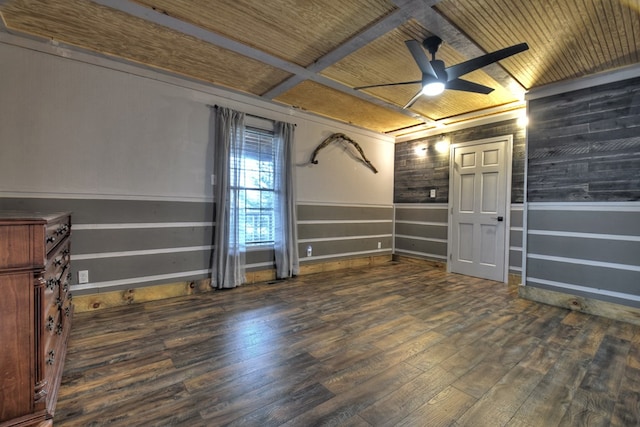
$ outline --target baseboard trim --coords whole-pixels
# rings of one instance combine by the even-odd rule
[[[365,257],[351,258],[327,262],[312,263],[301,265],[299,275],[305,275],[338,270],[349,268],[355,268],[378,265],[392,261],[392,254],[384,254],[386,255],[369,256]]]
[[[575,295],[528,286],[520,286],[518,290],[518,295],[522,298],[585,313],[604,317],[637,325],[640,325],[640,309],[623,305]]]
[[[150,286],[135,288],[124,290],[82,295],[73,297],[74,311],[77,313],[100,310],[115,307],[176,297],[208,292],[213,290],[210,285],[210,279],[202,279],[204,280],[180,282]]]
[[[393,261],[410,263],[417,264],[423,264],[434,268],[445,269],[446,271],[446,262],[442,261],[432,260],[423,258],[413,257],[403,255],[393,254]]]
[[[171,283],[145,287],[133,288],[124,290],[74,296],[73,300],[75,313],[92,311],[133,304],[214,291],[210,279],[202,279],[202,280]],[[354,268],[378,265],[392,261],[392,254],[355,258],[320,263],[306,264],[300,267],[299,275],[304,275],[350,268]],[[276,279],[276,274],[274,269],[254,271],[246,272],[246,284],[250,284],[271,281]]]

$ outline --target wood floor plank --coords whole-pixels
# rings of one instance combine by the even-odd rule
[[[604,393],[613,399],[617,396],[619,388],[626,366],[628,353],[630,346],[630,342],[610,335],[605,335],[598,350],[593,358],[588,370],[579,388],[592,392]]]
[[[536,427],[541,425],[551,427],[557,426],[563,418],[574,397],[574,396],[586,373],[591,357],[581,351],[570,349],[565,349],[560,356],[538,384],[524,401],[507,425],[514,427]]]
[[[290,394],[284,394],[282,398],[260,408],[244,416],[237,418],[227,425],[231,426],[243,427],[248,425],[263,426],[267,427],[272,426],[279,426],[298,415],[303,413],[328,400],[335,395],[321,385],[317,383],[303,389],[294,392]]]
[[[357,415],[365,408],[418,376],[422,372],[405,363],[400,363],[368,380],[321,404],[282,425],[289,427],[315,425],[339,425]]]
[[[613,412],[611,420],[611,426],[636,426],[640,425],[640,370],[632,367],[627,367]]]
[[[538,384],[544,375],[540,373],[519,365],[510,370],[471,407],[456,422],[461,426],[505,426],[511,419],[532,391]]]
[[[313,274],[286,280],[75,314],[55,418],[55,427],[82,426],[292,426],[335,425],[365,427],[378,426],[479,426],[639,425],[640,411],[640,327],[520,299],[516,287],[450,273],[426,264],[392,262],[384,265]]]
[[[450,427],[478,400],[473,397],[459,390],[452,386],[449,386],[424,405],[410,413],[397,424],[398,427],[431,426],[429,427]]]
[[[477,398],[481,397],[490,389],[527,354],[536,346],[539,341],[537,337],[528,336],[519,334],[514,336],[509,342],[510,344],[503,347],[496,348],[477,364],[453,383],[455,387],[464,392]]]
[[[367,408],[360,412],[360,416],[370,424],[377,426],[393,426],[403,419],[407,413],[411,413],[418,408],[426,403],[455,380],[455,375],[437,366],[420,375],[376,402]]]

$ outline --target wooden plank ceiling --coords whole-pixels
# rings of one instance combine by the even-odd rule
[[[640,63],[640,0],[316,0],[312,1],[284,0],[261,1],[253,0],[77,0],[0,0],[0,31],[51,40],[68,47],[97,53],[248,94],[376,131],[397,133],[407,129],[429,127],[520,107],[524,90]],[[491,94],[485,95],[449,90],[436,98],[421,97],[409,110],[401,108],[419,90],[420,84],[377,88],[357,92],[353,87],[373,84],[421,80],[421,73],[403,42],[410,39],[421,41],[431,35],[439,35],[444,41],[436,56],[448,66],[518,43],[528,42],[529,50],[464,76],[468,80],[494,88]]]

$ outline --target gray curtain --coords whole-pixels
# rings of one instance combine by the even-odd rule
[[[299,274],[299,260],[297,242],[297,219],[295,202],[293,145],[295,124],[280,122],[275,122],[274,142],[276,146],[275,183],[275,240],[274,244],[276,271],[276,278],[287,278]]]
[[[244,233],[244,226],[240,227],[244,222],[244,207],[237,188],[240,180],[242,153],[244,144],[245,114],[224,107],[211,107],[211,123],[213,127],[209,135],[213,135],[215,188],[214,194],[215,208],[215,225],[214,248],[212,259],[212,286],[219,289],[237,287],[245,282],[245,263],[246,253]]]

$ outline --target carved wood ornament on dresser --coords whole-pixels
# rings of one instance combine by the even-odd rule
[[[71,279],[70,266],[70,248],[71,218],[70,213],[45,214],[35,213],[0,212],[0,427],[11,426],[51,426],[58,390],[60,384],[73,312],[69,288]]]

